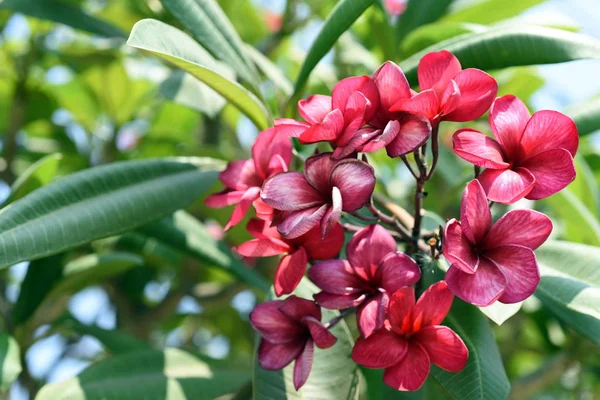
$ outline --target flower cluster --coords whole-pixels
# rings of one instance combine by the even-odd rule
[[[337,342],[330,329],[345,316],[355,312],[358,337],[351,358],[364,367],[385,369],[383,382],[398,390],[418,390],[428,376],[431,363],[450,372],[460,372],[467,363],[469,351],[457,333],[442,324],[455,296],[476,306],[520,302],[533,294],[541,278],[534,250],[544,243],[552,231],[551,219],[536,211],[524,209],[511,210],[494,223],[490,209],[496,203],[511,204],[522,198],[536,200],[552,195],[567,186],[575,177],[574,158],[578,145],[578,132],[571,118],[554,111],[539,111],[531,115],[522,101],[511,95],[496,98],[498,87],[493,77],[477,69],[463,69],[457,58],[446,50],[425,55],[418,66],[419,93],[411,88],[402,70],[393,62],[385,62],[373,75],[345,78],[334,87],[330,96],[316,94],[298,102],[298,112],[303,120],[281,119],[258,135],[249,160],[231,162],[219,177],[226,189],[206,199],[208,207],[236,205],[226,229],[240,223],[252,207],[257,218],[248,221],[247,230],[253,238],[237,247],[238,253],[246,257],[282,256],[275,272],[274,289],[277,296],[291,295],[308,271],[308,277],[320,290],[311,300],[292,296],[259,304],[250,315],[250,321],[261,337],[257,360],[263,369],[280,369],[295,361],[293,377],[296,390],[307,382],[313,359],[314,345],[325,350]],[[475,165],[475,176],[463,192],[459,219],[449,219],[442,232],[420,232],[425,184],[431,177],[438,162],[439,128],[442,121],[467,122],[478,119],[488,111],[492,137],[472,129],[460,129],[452,136],[453,150],[461,158]],[[413,217],[406,210],[391,217],[376,207],[373,197],[377,177],[365,154],[384,149],[389,157],[402,159],[416,179]],[[450,263],[443,280],[424,288],[420,262],[443,257]],[[302,169],[291,168],[293,156],[293,139],[302,144],[328,142],[332,151],[315,154],[302,161]],[[321,308],[342,311],[334,320],[322,321]],[[346,244],[345,231],[354,234]]]

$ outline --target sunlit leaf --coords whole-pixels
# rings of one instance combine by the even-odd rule
[[[225,99],[204,83],[195,78],[191,75],[182,71],[176,71],[160,84],[159,91],[162,96],[177,103],[196,110],[211,117],[217,116],[226,103]]]
[[[403,56],[408,57],[428,47],[440,42],[463,34],[475,32],[482,32],[488,28],[480,25],[472,24],[448,22],[437,22],[430,24],[424,25],[414,30],[407,35],[401,43],[401,51]]]
[[[468,22],[482,24],[489,24],[516,16],[528,9],[547,0],[522,0],[516,1],[496,0],[486,0],[476,2],[472,5],[460,9],[450,13],[442,17],[442,21],[460,22]]]
[[[567,110],[567,114],[572,117],[576,124],[580,136],[585,136],[596,131],[600,130],[600,96],[584,103],[575,105],[571,107]]]
[[[520,310],[523,302],[514,303],[512,304],[504,304],[497,301],[490,306],[484,307],[479,307],[482,313],[486,315],[490,319],[498,325],[501,325]]]
[[[560,218],[562,238],[570,241],[593,245],[600,246],[600,223],[594,213],[590,211],[582,200],[572,193],[569,188],[567,188],[541,201],[548,205],[553,213]]]
[[[455,0],[409,0],[406,9],[399,19],[396,26],[396,35],[399,40],[403,40],[411,31],[423,25],[431,23],[437,20],[446,13],[450,5]]]
[[[15,181],[11,188],[11,192],[5,203],[9,203],[17,200],[36,189],[37,189],[49,183],[55,178],[60,162],[63,157],[59,152],[54,154],[51,154],[40,159],[33,164],[23,173]]]
[[[248,45],[245,48],[249,57],[257,66],[264,75],[268,79],[287,96],[291,95],[293,91],[293,85],[290,80],[286,77],[276,64],[275,64],[259,51],[252,46]]]
[[[6,333],[2,332],[0,335],[0,392],[6,392],[17,378],[22,370],[19,345],[12,336],[10,336]]]

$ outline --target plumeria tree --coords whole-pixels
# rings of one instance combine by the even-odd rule
[[[6,192],[0,214],[0,391],[12,399],[64,400],[123,399],[462,399],[600,398],[600,279],[599,156],[594,133],[600,129],[600,104],[597,99],[566,109],[542,109],[534,96],[546,82],[533,66],[600,57],[600,40],[579,33],[570,21],[535,20],[522,13],[542,1],[377,0],[303,1],[213,0],[3,0],[0,9],[4,28],[0,45],[5,83],[0,85],[0,124],[3,131],[0,174]],[[574,80],[562,93],[579,84],[577,64],[569,64]]]

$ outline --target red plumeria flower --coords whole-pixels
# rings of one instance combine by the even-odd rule
[[[239,223],[243,219],[253,202],[259,211],[258,215],[264,218],[268,218],[272,212],[259,198],[262,184],[268,178],[276,174],[287,170],[292,158],[292,143],[288,136],[284,133],[279,132],[276,128],[270,128],[259,134],[252,148],[252,158],[248,160],[240,160],[229,163],[226,169],[220,173],[219,178],[226,187],[223,191],[207,197],[205,203],[208,207],[219,208],[236,204],[231,217],[224,229],[227,230]]]
[[[525,104],[515,96],[507,95],[495,100],[490,111],[489,121],[495,140],[475,130],[463,129],[456,132],[453,137],[454,152],[462,158],[486,169],[478,178],[486,192],[489,200],[510,204],[524,197],[533,200],[545,198],[560,191],[575,179],[576,173],[573,158],[578,148],[579,138],[576,125],[570,117],[556,111],[544,110],[536,112],[531,116]]]
[[[473,180],[464,191],[461,206],[461,221],[449,220],[444,228],[443,253],[451,265],[446,274],[445,279],[451,291],[457,296],[467,302],[480,306],[489,306],[497,300],[503,303],[515,303],[523,300],[533,294],[540,280],[539,270],[536,257],[533,251],[546,241],[552,230],[552,223],[548,217],[536,211],[523,209],[510,211],[493,224],[485,193],[479,181]]]
[[[390,301],[389,318],[385,328],[377,331],[368,338],[358,338],[352,352],[352,357],[355,362],[368,368],[385,368],[383,379],[387,385],[397,390],[408,391],[418,390],[423,384],[428,376],[432,362],[439,367],[450,372],[459,372],[464,368],[468,359],[468,349],[460,337],[448,327],[439,325],[447,315],[454,297],[443,281],[430,286],[415,303],[414,288],[404,288],[394,293]]]
[[[262,337],[258,350],[258,363],[265,370],[280,370],[295,360],[294,373],[294,385],[297,391],[307,380],[311,369],[315,345],[323,350],[334,345],[337,340],[321,322],[321,310],[314,302],[294,296],[291,296],[284,300],[276,300],[259,304],[250,314],[250,321],[253,327]]]
[[[281,236],[275,227],[270,227],[270,222],[253,219],[248,222],[247,230],[255,238],[238,246],[237,251],[245,257],[265,257],[286,254],[280,261],[275,274],[274,285],[275,293],[279,296],[293,292],[305,274],[307,263],[317,260],[328,260],[337,257],[344,244],[344,231],[340,224],[336,223],[328,234],[323,239],[319,227],[314,228],[296,239],[286,239]]]
[[[355,234],[348,244],[347,249],[348,260],[331,260],[322,262],[315,265],[309,270],[309,277],[322,291],[314,296],[315,300],[323,307],[330,309],[342,309],[358,306],[357,315],[357,321],[360,332],[363,337],[368,337],[377,329],[382,327],[386,316],[390,296],[399,289],[416,283],[420,278],[421,272],[414,260],[397,250],[396,242],[388,231],[379,225],[370,225]]]
[[[300,122],[288,119],[280,119],[275,121],[275,125],[279,127],[293,137],[298,137],[301,143],[313,143],[326,141],[337,147],[347,145],[357,131],[368,121],[374,117],[379,108],[379,96],[374,81],[368,76],[357,76],[341,80],[333,89],[332,96],[318,95],[313,95],[304,100],[299,101],[298,108],[300,114],[307,122]]]
[[[276,175],[266,181],[263,185],[261,193],[262,200],[269,206],[276,210],[286,212],[278,226],[279,231],[286,239],[294,239],[304,234],[316,226],[320,224],[322,236],[325,236],[340,219],[342,211],[351,212],[358,210],[369,201],[375,186],[375,178],[373,169],[368,163],[355,159],[347,159],[336,161],[331,159],[332,153],[323,153],[308,158],[305,163],[304,174],[297,172],[287,172]]]
[[[373,80],[378,90],[380,98],[380,106],[377,114],[369,122],[367,126],[357,131],[351,140],[343,147],[335,148],[334,157],[339,158],[350,154],[355,151],[366,152],[373,152],[385,147],[388,155],[392,157],[397,157],[413,151],[423,145],[431,135],[432,128],[430,122],[424,117],[403,112],[391,112],[390,108],[403,99],[408,99],[412,96],[410,87],[406,78],[400,67],[389,61],[381,66],[373,75]]]
[[[451,52],[443,51],[429,53],[421,59],[418,68],[418,79],[421,92],[409,98],[401,100],[392,107],[390,111],[403,111],[424,116],[428,118],[435,127],[442,120],[449,121],[464,122],[474,120],[484,114],[489,108],[497,94],[498,86],[494,78],[480,70],[471,68],[463,70],[459,61]]]

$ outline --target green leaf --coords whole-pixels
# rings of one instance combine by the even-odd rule
[[[125,38],[127,36],[120,29],[109,23],[94,17],[84,12],[77,7],[69,5],[57,0],[2,0],[0,3],[0,9],[6,9],[24,14],[32,17],[49,20],[67,25],[77,29],[101,36]]]
[[[124,232],[153,221],[188,205],[199,197],[216,181],[220,165],[210,159],[162,160],[156,159],[115,163],[78,172],[43,187],[0,211],[0,266],[7,266],[22,261],[40,258],[101,238]]]
[[[536,251],[542,277],[541,282],[536,291],[536,295],[550,311],[581,334],[600,344],[600,270],[598,266],[600,262],[600,248],[568,242],[549,241]]]
[[[423,25],[436,21],[446,13],[453,0],[409,0],[405,11],[400,17],[396,25],[396,36],[399,40],[403,40],[411,31]]]
[[[598,219],[599,215],[599,208],[598,210],[599,200],[598,186],[593,172],[583,156],[579,153],[575,158],[576,176],[578,177],[568,186],[568,190],[582,202],[590,212],[592,214]]]
[[[250,59],[254,62],[264,75],[268,79],[287,96],[291,96],[293,92],[293,84],[274,63],[259,51],[252,46],[246,45],[246,52]]]
[[[245,55],[243,43],[226,15],[215,0],[161,0],[162,4],[177,18],[199,43],[215,57],[223,61],[232,68],[242,77],[249,82],[256,85],[257,81],[257,75],[253,65]]]
[[[249,371],[232,369],[224,370],[215,369],[205,362],[190,354],[178,349],[172,348],[162,351],[141,351],[128,353],[106,359],[91,366],[76,377],[61,383],[47,385],[42,388],[35,400],[103,400],[108,398],[115,399],[153,399],[176,400],[186,399],[203,400],[211,400],[236,391],[249,379]]]
[[[523,302],[520,302],[512,304],[504,304],[497,301],[490,306],[484,307],[479,307],[482,313],[486,315],[490,319],[498,325],[501,325],[507,320],[518,312],[521,308]]]
[[[576,124],[580,136],[586,136],[600,129],[600,97],[597,97],[582,104],[578,104],[569,108],[566,113],[572,117]]]
[[[480,25],[449,22],[437,22],[430,24],[424,25],[414,30],[407,35],[401,43],[401,52],[403,56],[408,57],[428,47],[447,39],[467,33],[477,32],[481,32],[488,29]]]
[[[20,359],[20,351],[19,346],[15,339],[6,333],[0,333],[0,392],[6,392],[17,378],[22,370]]]
[[[29,265],[24,279],[22,283],[18,298],[12,312],[12,320],[15,325],[19,325],[28,320],[56,284],[62,278],[63,270],[63,263],[64,253],[51,256],[32,261]]]
[[[265,371],[255,363],[253,380],[254,386],[254,400],[281,399],[297,399],[324,400],[337,399],[342,400],[359,398],[359,385],[363,379],[360,370],[350,357],[354,341],[345,322],[341,321],[330,331],[338,338],[337,342],[333,347],[323,350],[315,347],[314,358],[310,375],[305,385],[298,392],[293,387],[293,363],[279,371]],[[305,278],[294,292],[297,296],[305,298],[312,298],[312,294],[317,292],[317,288]],[[323,309],[322,321],[327,321],[339,315],[339,312]],[[274,294],[271,290],[270,298],[274,298]]]
[[[561,232],[562,237],[571,241],[593,245],[600,246],[600,222],[581,200],[571,192],[569,188],[567,188],[541,201],[543,204],[547,204],[555,215],[559,217]]]
[[[591,37],[561,30],[535,26],[494,27],[486,31],[461,35],[434,45],[412,56],[400,64],[410,82],[416,82],[418,62],[427,53],[444,49],[453,53],[460,61],[463,68],[478,68],[484,70],[490,70],[516,66],[558,63],[589,58],[600,58],[600,41]]]
[[[522,67],[505,70],[495,74],[499,87],[498,97],[510,94],[517,96],[527,104],[531,101],[533,94],[543,87],[545,83],[545,79],[540,76],[533,67]]]
[[[184,211],[178,211],[172,216],[142,227],[137,230],[146,236],[155,238],[168,245],[203,261],[228,271],[243,281],[264,291],[269,289],[270,283],[255,271],[246,266],[241,260],[233,256],[229,247],[225,243],[215,240],[200,222],[192,216]]]
[[[11,188],[11,192],[5,203],[6,205],[23,197],[27,194],[51,182],[56,175],[60,163],[63,157],[59,152],[45,156],[34,163],[22,174],[21,174],[13,184]]]
[[[218,115],[226,103],[225,99],[208,86],[191,75],[182,71],[176,71],[160,84],[159,93],[165,98],[200,112],[214,118]]]
[[[463,8],[448,14],[442,18],[442,21],[457,22],[468,22],[482,24],[489,24],[513,17],[532,7],[547,0],[522,0],[516,1],[496,0],[478,1],[473,5]]]
[[[295,85],[294,92],[296,96],[304,86],[307,81],[310,74],[315,67],[333,46],[337,40],[362,14],[367,8],[373,4],[374,0],[341,0],[336,5],[327,18],[324,23],[309,51],[302,66]]]
[[[450,312],[443,323],[451,328],[460,336],[467,346],[469,351],[469,358],[466,366],[460,373],[451,373],[443,370],[433,364],[430,372],[451,398],[459,400],[470,399],[492,400],[499,399],[505,400],[510,392],[510,387],[494,335],[487,321],[476,307],[455,298]]]
[[[167,61],[191,74],[206,84],[229,101],[252,120],[259,129],[265,129],[270,125],[268,112],[263,103],[250,92],[238,83],[228,79],[219,72],[223,68],[228,68],[223,64],[215,61],[205,50],[186,34],[178,29],[156,20],[146,19],[137,23],[134,27],[127,42],[130,46],[147,51]]]

